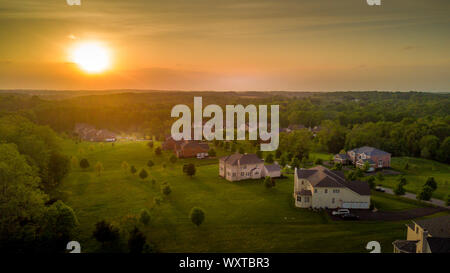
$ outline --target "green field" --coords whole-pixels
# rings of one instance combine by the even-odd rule
[[[276,188],[266,189],[261,181],[228,182],[218,176],[217,159],[198,160],[192,159],[179,161],[175,164],[169,163],[168,159],[171,153],[167,151],[158,157],[147,147],[145,142],[127,142],[111,144],[79,143],[66,141],[63,148],[67,155],[87,158],[92,166],[98,161],[103,164],[104,170],[99,177],[91,168],[85,171],[77,167],[72,170],[54,194],[74,209],[80,222],[80,231],[77,239],[81,242],[83,251],[98,251],[99,245],[91,236],[96,222],[106,219],[118,224],[124,224],[144,208],[150,209],[152,216],[151,225],[141,228],[149,241],[155,244],[160,252],[366,252],[365,247],[367,242],[374,240],[381,242],[383,252],[392,252],[392,241],[405,237],[405,222],[332,222],[326,214],[295,208],[292,199],[293,179],[291,175],[287,178],[277,180]],[[376,203],[387,210],[408,209],[416,205],[397,199],[392,199],[377,195]],[[155,162],[155,166],[147,169],[149,177],[144,180],[121,169],[121,162],[126,161],[140,170],[150,158]],[[189,212],[194,205],[203,208],[206,213],[205,222],[198,228],[189,221]],[[159,205],[153,204],[154,197],[160,196],[160,184],[167,181],[172,187],[172,193]],[[194,178],[189,178],[182,173],[182,164],[188,161],[195,162],[198,171]],[[150,183],[151,178],[156,180],[155,187]]]
[[[434,177],[438,185],[437,189],[433,194],[433,198],[444,199],[446,195],[450,193],[450,165],[445,164],[430,160],[420,158],[404,157],[393,157],[391,163],[393,169],[402,173],[409,183],[405,187],[406,191],[416,193],[420,192],[424,184],[428,177]],[[386,175],[384,181],[378,181],[375,183],[392,188],[397,187],[399,175]],[[408,164],[408,169],[404,169],[407,162]]]

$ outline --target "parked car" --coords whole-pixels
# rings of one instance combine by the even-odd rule
[[[380,186],[376,186],[375,190],[379,192],[385,192],[385,189]]]
[[[341,215],[348,214],[350,213],[349,209],[337,209],[339,210],[332,211],[332,215]]]
[[[354,214],[349,213],[347,214],[343,214],[339,216],[344,220],[358,220],[359,218],[360,217]]]

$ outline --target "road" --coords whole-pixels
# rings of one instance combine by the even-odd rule
[[[445,205],[445,201],[433,198],[429,201],[422,201],[424,202],[438,206],[450,209],[450,207]],[[401,196],[403,197],[416,200],[416,194],[415,194],[407,192],[403,195]],[[394,195],[394,191],[392,189],[383,187],[386,193]]]

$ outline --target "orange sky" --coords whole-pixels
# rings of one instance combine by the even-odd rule
[[[227,0],[177,0],[129,1],[83,0],[81,6],[68,6],[65,0],[18,0],[12,1],[0,0],[0,89],[122,89],[233,90],[293,90],[316,91],[349,90],[403,90],[450,91],[450,19],[450,1],[444,0],[421,1],[411,0],[382,1],[382,7],[369,7],[364,0]],[[74,44],[88,40],[100,41],[111,50],[113,65],[107,72],[93,75],[84,72],[70,60],[68,51]]]

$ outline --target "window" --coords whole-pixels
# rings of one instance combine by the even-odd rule
[[[332,204],[336,203],[335,202],[335,198],[332,198]]]
[[[301,181],[301,184],[304,185],[304,181]]]
[[[324,192],[325,194],[328,193],[328,189],[325,189]]]
[[[333,189],[333,193],[339,193],[341,191],[338,189]]]
[[[301,196],[298,195],[297,197],[297,201],[300,202],[301,202]]]

